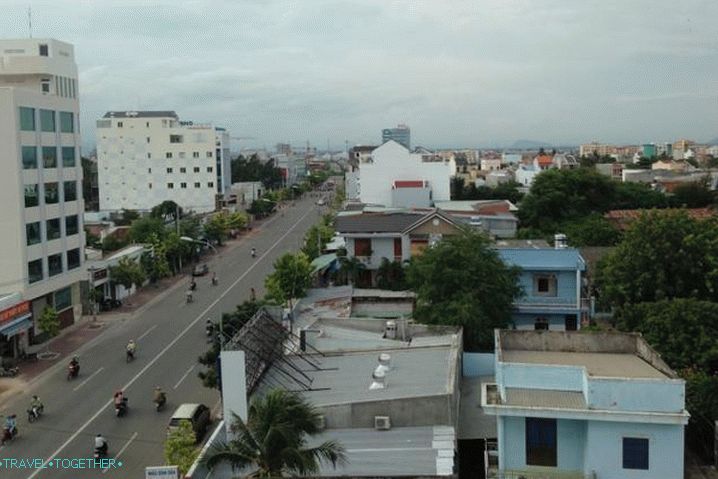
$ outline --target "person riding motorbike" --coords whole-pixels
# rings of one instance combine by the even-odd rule
[[[15,414],[11,414],[5,417],[5,423],[3,433],[3,441],[8,439],[12,439],[17,433],[16,416]]]
[[[186,302],[189,303],[193,302],[193,295],[191,290],[187,290],[186,293]]]
[[[196,290],[197,284],[195,280],[193,278],[190,283],[190,289],[191,291],[195,291]]]
[[[214,323],[209,319],[207,319],[206,322],[206,328],[205,326],[207,336],[212,336],[212,335],[214,331]]]
[[[253,248],[251,248],[251,255],[253,258],[256,257],[256,250],[253,246]]]
[[[94,440],[94,444],[95,454],[105,455],[108,451],[108,443],[106,439],[101,434],[97,434]]]
[[[250,300],[252,301],[256,301],[256,292],[254,288],[252,287],[250,290]]]
[[[124,412],[127,406],[128,399],[124,395],[123,390],[117,390],[114,395],[114,404],[117,414],[119,415]]]
[[[79,360],[77,356],[74,356],[71,360],[68,367],[69,369],[70,374],[72,377],[76,377],[79,373],[80,366],[79,364]]]
[[[158,411],[166,402],[166,395],[164,391],[158,386],[157,386],[154,391],[153,401],[156,405]]]
[[[218,279],[216,273],[217,272],[213,272],[213,274],[211,280],[212,285],[215,286],[218,284]]]
[[[127,356],[127,360],[134,359],[136,351],[136,345],[133,339],[130,339],[126,347],[126,352]]]
[[[30,409],[35,417],[36,419],[43,412],[44,406],[43,404],[37,395],[33,395],[31,401],[30,405]]]

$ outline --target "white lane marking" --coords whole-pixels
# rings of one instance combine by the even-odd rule
[[[145,336],[146,336],[153,330],[158,326],[156,325],[154,325],[142,334],[137,340],[138,341],[142,340]]]
[[[104,368],[105,367],[100,367],[100,368],[83,381],[77,386],[73,388],[73,392],[78,390],[88,382],[96,375],[100,373]]]
[[[138,435],[138,434],[136,431],[114,457],[114,458],[117,463],[117,460],[120,456],[127,448]],[[109,467],[103,469],[102,472],[104,475],[109,469]]]
[[[195,367],[193,364],[172,388],[176,390],[177,388],[184,380],[190,373]]]
[[[121,389],[126,391],[131,386],[189,331],[201,320],[205,318],[207,313],[217,304],[242,280],[249,274],[257,263],[254,263],[239,277],[216,299],[186,327],[161,351],[144,367],[125,385]],[[52,460],[73,441],[101,414],[113,404],[113,399],[109,399],[98,411],[83,424],[49,457],[44,461],[42,467],[37,468],[27,479],[32,479],[38,475],[44,468],[48,462]],[[269,248],[260,258],[262,258],[267,255],[282,241],[307,217],[312,210],[311,208]]]

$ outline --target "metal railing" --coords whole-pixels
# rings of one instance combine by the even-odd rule
[[[583,472],[577,471],[546,471],[524,470],[506,470],[502,471],[494,471],[486,477],[489,479],[598,479],[595,473],[584,474]]]

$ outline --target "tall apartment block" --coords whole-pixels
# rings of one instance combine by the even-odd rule
[[[0,178],[0,224],[3,230],[0,239],[0,356],[14,357],[34,343],[43,340],[37,321],[45,306],[50,306],[59,312],[61,327],[69,326],[81,312],[79,283],[84,277],[84,237],[82,224],[83,202],[81,191],[82,172],[80,159],[79,108],[79,91],[73,45],[50,39],[0,40],[0,163],[2,167]]]
[[[97,123],[98,182],[100,201],[100,210],[107,211],[126,209],[147,211],[166,200],[174,201],[184,209],[199,212],[214,211],[216,194],[222,194],[229,189],[231,182],[231,171],[229,149],[230,136],[226,130],[207,124],[198,124],[188,121],[181,121],[175,111],[109,111]]]
[[[390,140],[393,140],[403,145],[408,149],[411,150],[410,141],[410,128],[404,124],[400,124],[395,128],[382,129],[382,144]]]

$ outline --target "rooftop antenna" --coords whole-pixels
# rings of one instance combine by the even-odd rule
[[[32,16],[31,7],[29,4],[28,9],[28,19],[29,33],[29,37],[32,38]]]

